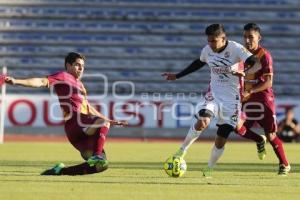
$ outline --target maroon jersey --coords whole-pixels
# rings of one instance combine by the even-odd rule
[[[6,76],[7,75],[0,74],[0,87],[3,83],[4,84]]]
[[[85,114],[89,114],[89,109],[87,100],[86,95],[86,91],[81,81],[76,79],[74,76],[66,72],[62,71],[48,76],[47,78],[48,78],[50,86],[53,86],[58,97],[65,119],[70,116],[73,112]]]
[[[260,46],[254,53],[258,58],[260,62],[261,63],[257,63],[252,67],[246,71],[246,75],[244,79],[244,90],[248,90],[260,84],[265,81],[265,75],[272,75],[273,73],[273,61],[270,53],[264,48]],[[274,97],[273,91],[271,86],[270,88],[268,88],[263,91],[251,94],[249,98],[247,98],[242,101],[261,102],[270,101],[271,99],[269,98],[272,98],[272,102]]]

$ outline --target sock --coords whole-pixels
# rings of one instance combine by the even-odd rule
[[[289,164],[285,155],[284,149],[283,146],[282,142],[277,136],[271,141],[270,142],[270,143],[272,146],[277,157],[278,157],[280,164],[284,164],[285,166],[289,165]]]
[[[98,134],[100,134],[97,136],[99,136],[97,140],[97,144],[94,150],[94,155],[102,155],[103,147],[104,149],[104,144],[106,140],[106,135],[108,134],[109,128],[105,126],[104,126],[102,127],[101,127]]]
[[[193,122],[189,130],[187,135],[184,140],[184,141],[181,146],[181,150],[185,152],[186,152],[191,145],[200,135],[202,131],[197,131],[194,126],[196,124],[194,123]]]
[[[101,172],[107,169],[107,167],[103,168],[95,167],[97,166],[90,167],[88,163],[85,162],[80,164],[68,167],[65,167],[61,169],[61,175],[78,175],[91,174]]]
[[[255,141],[257,143],[259,143],[263,141],[263,138],[259,135],[254,132],[249,128],[247,128],[247,127],[243,125],[237,132],[237,134],[238,134],[244,138],[245,138]]]
[[[211,156],[209,162],[208,161],[208,166],[209,168],[213,168],[218,160],[223,154],[224,150],[224,147],[220,149],[219,149],[214,145],[211,152]]]

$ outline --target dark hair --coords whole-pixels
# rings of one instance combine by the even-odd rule
[[[213,24],[209,25],[207,28],[206,26],[205,34],[208,36],[218,36],[222,34],[226,34],[224,27],[222,24]]]
[[[290,106],[286,108],[285,112],[286,114],[291,111],[293,112],[294,110],[293,106]]]
[[[84,61],[86,60],[85,56],[79,53],[75,52],[70,52],[65,58],[65,68],[67,63],[72,64],[79,58],[84,60]]]
[[[253,23],[249,23],[244,26],[244,31],[248,31],[253,30],[259,32],[257,33],[261,33],[261,29],[260,28],[257,24]]]

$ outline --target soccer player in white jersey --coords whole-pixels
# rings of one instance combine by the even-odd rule
[[[211,158],[209,162],[209,166],[214,166],[223,153],[225,144],[230,133],[235,130],[239,121],[241,108],[241,84],[241,76],[244,76],[244,73],[238,69],[239,62],[243,61],[246,66],[252,67],[257,59],[247,50],[240,44],[236,42],[228,40],[223,25],[219,24],[211,24],[206,28],[205,33],[207,37],[208,44],[202,49],[200,57],[194,61],[186,68],[178,74],[167,72],[162,74],[167,79],[165,80],[173,81],[202,68],[206,63],[209,67],[211,72],[211,77],[209,90],[205,96],[205,102],[195,116],[187,135],[179,150],[175,154],[174,156],[184,157],[191,144],[199,137],[203,130],[207,128],[213,117],[217,118],[218,122],[217,123],[218,128],[214,146],[212,150]],[[203,174],[210,177],[210,171],[208,171]]]

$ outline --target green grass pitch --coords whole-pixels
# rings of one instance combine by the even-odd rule
[[[87,199],[120,200],[145,200],[190,199],[221,200],[225,199],[236,200],[258,199],[269,200],[280,200],[284,199],[293,200],[299,199],[300,195],[300,144],[285,144],[286,151],[292,167],[292,171],[286,178],[276,175],[278,166],[277,160],[269,144],[267,144],[267,158],[262,161],[258,160],[254,143],[241,143],[233,142],[227,144],[224,154],[216,168],[212,179],[202,178],[201,169],[206,165],[213,142],[203,142],[195,143],[191,148],[186,157],[188,170],[182,178],[172,178],[167,176],[163,170],[163,161],[179,148],[179,142],[107,142],[106,149],[110,163],[110,168],[103,173],[83,176],[64,176],[50,177],[40,176],[39,173],[59,162],[63,162],[68,165],[82,163],[79,153],[68,143],[36,143],[14,143],[10,142],[0,145],[0,200],[68,199],[68,200],[77,199],[83,200]]]

